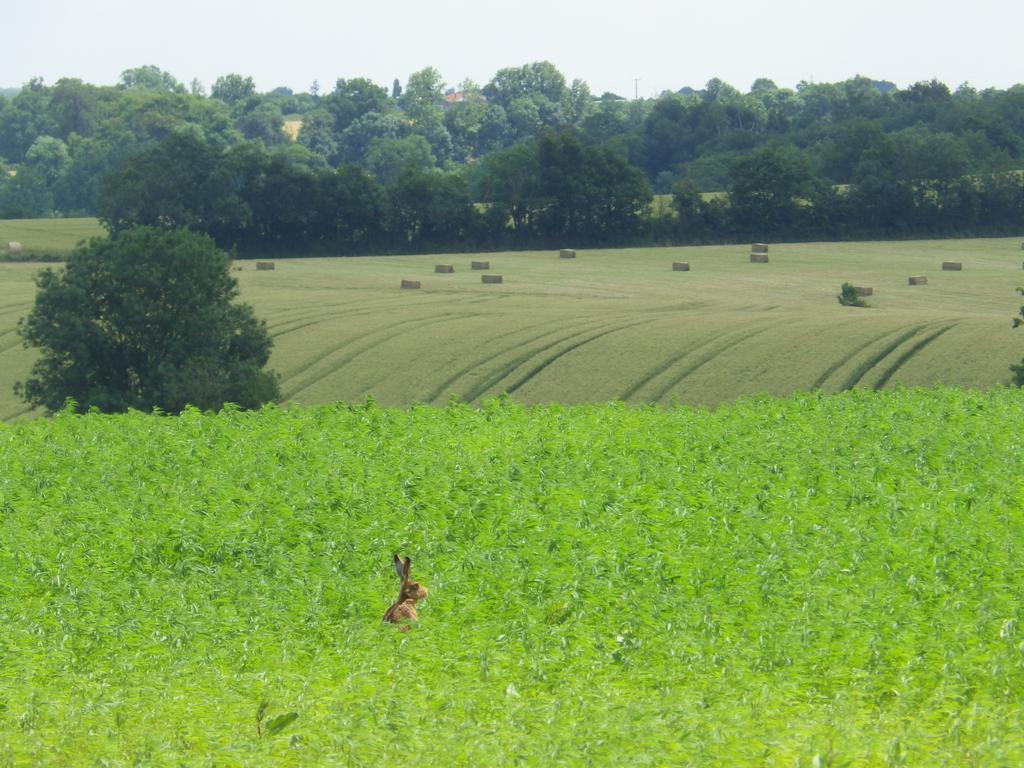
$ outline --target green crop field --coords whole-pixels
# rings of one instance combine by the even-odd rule
[[[981,239],[907,242],[771,245],[769,264],[750,264],[745,246],[580,251],[578,259],[559,259],[554,252],[278,260],[274,271],[256,271],[252,261],[238,262],[242,295],[269,324],[276,346],[270,365],[281,373],[285,399],[305,404],[363,400],[370,394],[383,405],[444,404],[452,394],[470,403],[505,391],[524,403],[621,401],[714,405],[747,394],[942,384],[982,388],[1007,383],[1010,365],[1024,354],[1024,332],[1011,331],[1010,320],[1020,302],[1014,288],[1023,283],[1019,239]],[[12,393],[13,382],[26,378],[33,354],[21,347],[15,332],[17,319],[29,312],[34,290],[31,277],[39,265],[4,264],[0,266],[0,419],[9,420],[30,415]],[[841,307],[835,299],[844,281],[874,288],[870,309]],[[470,265],[472,259],[486,259],[504,283],[486,286]],[[421,280],[421,290],[400,290],[401,279]],[[961,272],[940,271],[945,260],[963,262]],[[434,274],[436,263],[454,264],[455,274]],[[671,272],[672,261],[689,261],[690,272]],[[908,286],[910,275],[927,275],[928,285]]]
[[[106,232],[95,218],[54,218],[50,219],[0,219],[0,258],[6,257],[8,242],[21,242],[23,256],[40,257],[65,257],[80,241],[95,237],[106,237]]]
[[[942,389],[743,399],[715,410],[597,405],[525,407],[505,397],[471,407],[384,409],[370,404],[161,416],[60,415],[0,427],[0,763],[7,765],[560,765],[1007,766],[1024,764],[1024,396],[1004,387],[987,392]],[[413,574],[431,589],[408,634],[380,621],[398,586],[389,561],[396,550],[413,558]]]

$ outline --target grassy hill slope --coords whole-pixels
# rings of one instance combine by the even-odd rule
[[[445,403],[451,393],[471,403],[506,390],[523,403],[608,401],[679,403],[713,405],[750,393],[782,395],[798,390],[943,384],[984,388],[1009,381],[1008,364],[1021,360],[1024,336],[1009,329],[1018,300],[1014,290],[1023,280],[1018,239],[980,239],[906,242],[771,245],[769,264],[750,264],[744,246],[581,251],[575,260],[559,259],[554,252],[279,260],[274,271],[256,271],[253,262],[239,262],[242,294],[268,322],[276,343],[271,365],[282,374],[285,399],[307,404],[362,400],[370,394],[383,404]],[[33,265],[6,264],[0,268],[0,418],[10,420],[26,412],[9,391],[14,381],[26,377],[32,354],[20,348],[13,327],[31,305]],[[874,288],[870,309],[842,308],[835,299],[844,280]],[[484,286],[470,260],[485,258],[504,283]],[[962,272],[941,272],[943,260],[962,261]],[[402,278],[421,280],[421,290],[399,290]],[[455,274],[433,274],[435,263],[453,263]],[[908,286],[909,275],[928,275],[928,286]],[[691,272],[671,272],[672,261],[689,261]]]

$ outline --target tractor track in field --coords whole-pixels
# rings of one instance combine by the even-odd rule
[[[293,369],[282,373],[282,381],[289,381],[299,376],[326,358],[343,350],[348,346],[357,342],[361,339],[367,339],[389,330],[424,321],[426,317],[416,317],[376,328],[368,333],[361,336],[349,336],[343,341],[323,351],[324,352]],[[398,333],[388,335],[385,340],[392,338]]]
[[[548,350],[584,334],[596,327],[603,327],[607,325],[608,321],[599,320],[595,322],[589,320],[583,328],[564,335],[538,348],[534,348],[518,356],[500,372],[492,376],[472,389],[465,397],[466,402],[471,402],[479,398],[491,388],[510,376],[519,368],[538,355],[542,354]],[[539,334],[538,339],[550,335],[550,333]],[[495,355],[492,359],[501,355]]]
[[[812,390],[820,389],[828,379],[835,372],[856,355],[885,338],[899,331],[888,330],[864,342],[848,352],[845,357],[841,357],[835,362],[828,366],[824,372],[815,380],[811,387]]]
[[[22,345],[22,341],[20,339],[16,339],[9,342],[5,342],[0,345],[0,354],[10,350]],[[0,334],[0,336],[7,335],[5,334]]]
[[[890,367],[885,370],[879,379],[874,385],[874,390],[879,390],[885,386],[891,378],[902,366],[923,349],[950,330],[959,324],[959,322],[953,322],[930,334],[914,344],[902,354],[897,359]]]
[[[912,326],[906,331],[899,335],[895,340],[888,344],[879,352],[857,367],[847,378],[841,388],[842,391],[850,390],[857,386],[864,377],[873,369],[882,363],[884,359],[905,343],[922,332],[930,324],[924,323]]]
[[[307,314],[278,321],[268,325],[272,338],[277,338],[317,324],[340,318],[362,317],[391,311],[396,306],[407,306],[404,302],[400,302],[394,299],[387,299],[372,305],[367,308],[367,304],[360,304],[358,308],[353,307],[351,311],[342,311],[332,310],[325,312],[318,311],[325,306],[319,304],[315,311],[305,310]],[[456,305],[450,302],[437,301],[422,305],[420,308],[443,306],[447,308],[456,308],[476,301],[470,301],[460,302]],[[332,305],[340,307],[352,307],[351,301],[344,304]],[[285,327],[289,323],[296,324]]]
[[[637,326],[652,322],[652,319],[645,319],[620,325],[610,329],[601,331],[589,337],[572,344],[564,349],[560,350],[529,371],[506,390],[509,394],[513,393],[529,382],[538,374],[567,354],[602,337]]]
[[[393,305],[389,302],[367,308],[365,304],[354,308],[350,303],[335,305],[339,307],[353,307],[349,310],[339,309],[329,309],[325,311],[322,304],[314,308],[305,308],[305,314],[268,324],[268,329],[272,331],[271,336],[276,338],[316,324],[337,318],[345,318],[355,316],[362,316],[389,311]]]
[[[647,372],[642,378],[638,380],[619,396],[619,400],[628,400],[646,385],[665,372],[680,361],[721,338],[721,334],[704,340],[680,353],[669,358]],[[727,334],[734,334],[738,331],[728,331]]]
[[[561,329],[555,329],[534,335],[516,344],[506,346],[482,359],[469,364],[451,375],[440,384],[425,398],[425,402],[434,402],[448,392],[454,383],[472,371],[525,344],[531,343]],[[513,329],[492,337],[481,343],[488,343],[511,336],[542,326],[550,326],[550,321],[543,322]]]
[[[30,406],[25,406],[18,410],[8,415],[3,417],[0,421],[9,422],[19,417],[35,410],[36,406]]]
[[[687,367],[657,392],[651,402],[659,402],[673,389],[697,371],[720,355],[738,344],[767,332],[772,327],[778,324],[767,324],[754,329],[745,328],[725,334],[725,342],[718,345]]]
[[[332,364],[327,370],[314,376],[304,383],[297,389],[292,389],[290,393],[282,398],[293,398],[313,385],[336,372],[364,353],[394,338],[402,335],[406,332],[403,328],[380,338],[375,338]],[[417,324],[422,327],[448,321],[470,317],[475,317],[476,313],[446,313],[425,318],[403,321],[387,327],[393,329],[412,324]],[[350,345],[353,342],[346,342],[307,366],[302,370],[307,370],[314,365]]]

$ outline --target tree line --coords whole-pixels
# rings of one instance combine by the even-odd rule
[[[0,216],[99,215],[115,232],[134,223],[193,227],[244,253],[317,251],[347,253],[543,246],[716,242],[747,238],[827,239],[1016,233],[1024,220],[1024,192],[1018,170],[1024,166],[1024,86],[984,90],[925,81],[904,89],[860,76],[837,84],[802,83],[790,90],[760,78],[744,93],[718,79],[651,99],[627,100],[610,93],[594,96],[583,81],[570,82],[548,61],[500,70],[484,87],[465,81],[450,89],[429,66],[388,89],[361,78],[338,80],[331,92],[294,93],[285,87],[258,94],[251,79],[234,73],[217,79],[209,93],[195,80],[187,87],[154,66],[127,70],[116,87],[97,87],[69,78],[50,86],[32,80],[11,99],[0,98]]]

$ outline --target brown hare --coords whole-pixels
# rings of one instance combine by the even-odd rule
[[[417,622],[417,613],[415,607],[416,602],[427,597],[428,591],[424,586],[410,578],[411,560],[407,556],[404,560],[396,553],[393,557],[394,567],[401,581],[399,596],[397,601],[391,605],[383,617],[383,621],[398,624],[405,622]],[[409,630],[408,624],[402,624],[399,630],[405,632]]]

